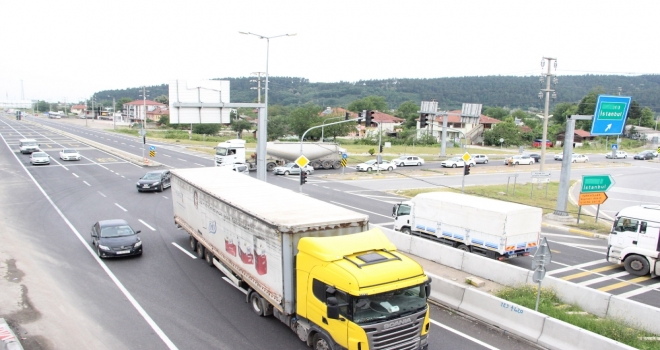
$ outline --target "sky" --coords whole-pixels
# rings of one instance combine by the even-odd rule
[[[124,0],[102,1],[76,0],[9,0],[3,2],[3,15],[0,21],[1,44],[0,63],[0,100],[37,99],[52,102],[75,102],[83,100],[100,91],[164,84],[176,79],[207,79],[225,77],[245,77],[254,72],[268,72],[270,76],[302,77],[314,82],[329,82],[408,78],[430,78],[497,75],[508,76],[537,76],[548,69],[541,67],[542,57],[557,58],[557,67],[551,72],[560,76],[582,74],[611,74],[634,75],[660,73],[657,14],[660,10],[660,2],[653,0],[610,1],[576,0],[567,1],[499,0],[316,1],[280,0],[190,0],[182,1]],[[255,33],[267,37],[291,34],[266,40],[239,31]]]

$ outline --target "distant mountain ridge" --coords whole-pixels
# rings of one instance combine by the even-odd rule
[[[396,109],[401,103],[411,100],[416,102],[435,99],[441,109],[460,109],[462,103],[479,103],[485,106],[497,106],[526,109],[531,108],[543,109],[544,101],[538,98],[539,91],[545,87],[545,83],[541,84],[538,76],[475,76],[447,78],[366,80],[356,82],[312,83],[307,79],[299,77],[269,77],[269,105],[279,104],[287,106],[311,103],[324,107],[345,107],[355,100],[373,95],[384,96],[390,109]],[[660,75],[623,76],[619,75],[582,75],[578,76],[557,76],[558,84],[553,84],[557,97],[551,104],[566,102],[577,102],[595,87],[603,87],[606,94],[615,95],[630,96],[643,107],[649,107],[655,112],[660,112]],[[239,78],[220,78],[231,82],[231,102],[256,102],[257,98],[256,83],[250,81],[256,77],[241,77]],[[105,100],[108,96],[118,99],[125,97],[139,99],[142,92],[142,87],[119,90],[108,90],[95,93],[97,100]],[[169,93],[167,84],[149,87],[149,100]],[[262,81],[262,90],[266,84]]]

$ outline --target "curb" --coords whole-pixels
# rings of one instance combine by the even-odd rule
[[[564,226],[554,225],[542,222],[542,226],[545,227],[556,229],[585,236],[595,238],[604,239],[608,239],[609,235],[610,234],[600,234],[584,230],[566,227]]]

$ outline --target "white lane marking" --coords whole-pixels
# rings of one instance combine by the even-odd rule
[[[124,211],[127,212],[127,209],[123,208],[123,207],[116,203],[114,203],[115,205]]]
[[[137,220],[147,227],[153,231],[156,231],[156,229],[149,225],[147,223],[140,219]]]
[[[168,199],[168,197],[164,196],[162,196],[163,198]]]
[[[21,162],[17,155],[12,152],[15,158],[23,168],[27,174],[54,209],[83,245],[115,284],[121,292],[145,320],[166,345],[170,349],[174,350],[178,349],[174,344],[159,327],[156,323],[141,306],[133,296],[128,291],[115,275],[110,270],[106,265],[91,248],[86,239],[81,236],[81,235],[59,208],[53,201]],[[2,135],[0,133],[0,137],[4,141],[7,147],[11,150],[11,148]]]
[[[166,157],[172,157],[170,155],[162,154],[160,154]]]
[[[391,216],[388,216],[373,212],[365,210],[361,208],[350,206],[346,205],[342,203],[331,201],[331,203],[347,207],[352,209],[361,211],[375,215],[376,215],[387,218],[391,218]]]
[[[560,234],[546,233],[542,232],[540,233],[544,236],[553,237],[558,237],[574,239],[583,240],[592,240],[594,241],[598,239],[588,237],[576,236],[572,235]]]
[[[122,145],[125,145],[124,141],[123,143],[122,141]]]
[[[177,244],[178,243],[172,242],[172,246],[173,245],[180,250],[189,256],[193,259],[197,259],[198,258],[194,255],[190,253],[185,249]]]
[[[133,145],[128,145],[131,147],[136,147]]]
[[[176,158],[181,161],[186,162],[186,160],[180,158]]]
[[[602,277],[596,278],[582,282],[576,284],[586,286],[593,284],[609,280],[628,275],[630,274],[626,272],[621,272],[619,273],[612,274],[610,275],[606,275]]]
[[[554,244],[558,244],[568,246],[577,249],[579,249],[591,252],[593,253],[602,254],[602,251],[598,251],[585,248],[582,247],[578,245],[575,245],[571,243],[562,242],[551,240],[547,241],[550,242],[552,242]]]
[[[115,173],[116,175],[121,176],[119,173]]]
[[[89,186],[91,187],[91,186],[88,182],[84,181],[82,182]]]
[[[125,178],[125,176],[121,175],[122,178]]]
[[[601,259],[597,260],[576,265],[568,266],[565,268],[549,271],[545,274],[550,275],[563,272],[581,268],[590,266],[605,262],[605,260],[604,259]]]
[[[495,350],[499,350],[499,348],[497,348],[477,339],[470,336],[459,331],[449,327],[439,322],[432,319],[429,320],[433,324],[462,337],[473,342],[482,346],[488,349]]]
[[[634,290],[616,295],[618,297],[627,298],[641,294],[645,293],[649,291],[654,290],[659,287],[660,287],[660,283],[656,283]]]
[[[79,176],[77,174],[73,173],[71,174],[77,178],[79,178]]]
[[[98,193],[104,197],[108,197],[99,191],[97,191]]]
[[[200,166],[206,166],[201,164],[196,163],[193,164]]]

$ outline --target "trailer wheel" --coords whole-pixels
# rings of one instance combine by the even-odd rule
[[[342,168],[341,167],[341,162],[339,161],[335,161],[333,164],[333,168],[336,169]]]
[[[401,232],[405,234],[410,235],[411,233],[411,229],[409,227],[405,227],[401,229]]]
[[[624,262],[625,270],[629,273],[633,275],[640,276],[644,276],[648,274],[650,270],[648,261],[644,257],[637,255],[631,255],[626,258]]]
[[[197,242],[197,250],[196,248],[197,253],[197,257],[200,259],[204,259],[205,249],[201,242]]]
[[[209,266],[213,267],[214,266],[213,261],[214,257],[213,253],[208,250],[206,250],[205,253],[205,260]]]
[[[467,246],[463,244],[462,244],[458,246],[457,249],[467,252],[470,252],[470,248]]]
[[[250,304],[252,308],[253,311],[259,316],[264,316],[264,310],[261,297],[258,293],[254,292],[252,292],[250,296]]]
[[[271,162],[267,163],[267,169],[268,171],[272,171],[277,165],[275,163]],[[256,169],[256,166],[255,167]]]
[[[189,243],[190,247],[193,252],[196,251],[197,245],[197,240],[191,235],[189,238]]]
[[[315,350],[331,350],[333,349],[331,343],[324,334],[320,333],[316,333],[313,338],[313,343],[312,348]]]
[[[322,162],[322,165],[324,169],[331,169],[332,167],[332,162],[328,160],[326,160]]]

